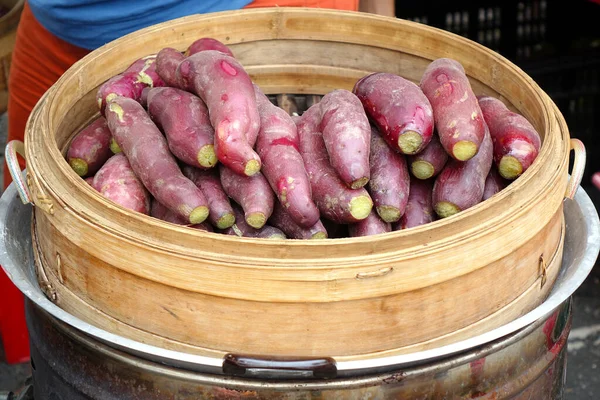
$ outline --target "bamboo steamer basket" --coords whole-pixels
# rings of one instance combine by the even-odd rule
[[[562,209],[565,193],[575,191],[581,176],[583,148],[577,147],[574,177],[569,181],[568,166],[571,141],[563,119],[548,97],[525,73],[497,54],[460,36],[415,23],[360,13],[321,10],[276,8],[238,11],[186,17],[144,29],[94,51],[69,69],[38,103],[28,123],[24,151],[28,167],[26,184],[14,173],[23,198],[34,203],[33,233],[39,280],[49,297],[65,310],[104,329],[151,344],[213,357],[230,352],[256,355],[361,358],[426,349],[484,332],[518,317],[540,304],[552,286],[561,262],[565,226]],[[209,233],[173,225],[127,210],[103,198],[73,172],[63,157],[74,133],[98,115],[94,97],[98,86],[137,59],[169,46],[182,50],[202,35],[214,37],[229,45],[250,76],[267,94],[284,93],[324,94],[338,88],[351,89],[357,79],[372,71],[392,72],[418,82],[426,66],[435,58],[450,57],[462,62],[476,93],[497,96],[529,119],[544,138],[540,154],[529,170],[498,195],[455,216],[420,227],[371,237],[312,241],[247,239]],[[16,142],[12,153],[21,150]]]

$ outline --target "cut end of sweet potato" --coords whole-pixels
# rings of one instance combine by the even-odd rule
[[[419,149],[422,143],[422,138],[420,134],[414,131],[406,131],[398,137],[398,146],[403,154],[415,154]]]
[[[358,179],[351,183],[350,187],[353,189],[358,189],[365,186],[368,183],[369,179],[368,177],[363,177],[359,179]]]
[[[275,240],[283,239],[287,239],[288,238],[284,235],[280,233],[273,233],[267,237],[266,238],[266,239]]]
[[[256,229],[260,229],[261,228],[265,225],[266,221],[266,217],[263,213],[259,212],[255,212],[257,213],[251,213],[247,215],[246,216],[246,222],[252,227]]]
[[[460,211],[459,207],[452,203],[448,202],[440,202],[435,205],[435,210],[439,217],[444,218],[451,216],[460,212]]]
[[[205,221],[209,214],[209,210],[208,207],[204,206],[200,206],[198,207],[197,207],[190,213],[189,220],[191,224],[199,224]]]
[[[503,178],[511,180],[515,179],[521,175],[523,171],[523,167],[519,160],[512,156],[504,156],[501,160],[498,167],[500,174]]]
[[[70,158],[69,163],[72,168],[78,175],[82,177],[88,174],[88,166],[87,162],[79,158]]]
[[[327,239],[328,237],[326,232],[317,232],[311,237],[311,241],[313,239]]]
[[[124,111],[121,106],[115,103],[110,103],[109,106],[109,110],[117,114],[119,121],[119,122],[123,122]],[[113,94],[109,94],[106,98],[107,103],[111,100],[111,96],[115,96],[112,98],[116,98],[116,95]]]
[[[203,167],[207,168],[211,168],[215,166],[218,160],[216,154],[214,150],[214,145],[210,144],[212,145],[207,145],[202,147],[198,153],[197,157],[199,164]]]
[[[110,150],[115,154],[119,153],[122,151],[120,147],[114,138],[112,138],[110,144]]]
[[[361,220],[366,218],[370,213],[372,209],[373,204],[371,198],[367,196],[362,196],[362,195],[353,198],[349,203],[350,209],[350,215],[357,220]]]
[[[453,154],[456,159],[460,161],[466,161],[470,159],[475,156],[478,150],[477,145],[470,141],[458,141],[452,149]]]
[[[383,220],[388,223],[390,223],[395,222],[399,220],[401,216],[400,211],[398,208],[391,206],[380,206],[376,208],[378,214],[381,218]]]
[[[246,165],[244,171],[244,172],[246,176],[252,176],[259,172],[261,167],[260,162],[256,160],[250,160]]]
[[[235,217],[233,213],[228,213],[224,215],[216,222],[217,229],[226,229],[234,225],[235,221]]]
[[[414,176],[419,179],[423,180],[428,179],[432,177],[435,171],[434,167],[430,162],[420,160],[413,162],[411,166],[411,170]]]

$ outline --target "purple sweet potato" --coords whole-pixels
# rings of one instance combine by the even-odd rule
[[[421,152],[417,155],[409,156],[408,160],[413,176],[419,179],[428,179],[437,176],[445,166],[448,159],[448,154],[442,146],[435,131],[432,139],[428,146]]]
[[[274,193],[265,177],[260,173],[254,175],[249,177],[237,174],[227,167],[220,165],[219,170],[221,183],[225,193],[243,208],[246,222],[256,230],[264,226],[272,213],[275,199]]]
[[[142,58],[136,61],[129,66],[125,71],[125,73],[134,72],[138,73],[140,81],[146,84],[147,87],[158,87],[165,86],[165,83],[157,72],[157,55],[151,55]]]
[[[260,126],[260,118],[258,112],[253,85],[248,75],[239,62],[230,56],[215,50],[207,50],[192,55],[181,62],[177,69],[177,78],[182,85],[182,89],[194,92],[204,101],[208,108],[212,125],[215,130],[215,150],[219,161],[235,172],[241,175],[251,176],[258,173],[261,167],[261,161],[258,155],[253,150]]]
[[[433,179],[424,180],[418,179],[412,179],[410,183],[410,192],[405,212],[399,222],[394,226],[394,230],[407,229],[429,223],[434,221],[435,215],[432,202],[432,196],[434,181]]]
[[[486,179],[484,187],[484,191],[482,200],[486,200],[502,190],[507,187],[510,182],[502,177],[495,166],[492,166],[488,175]]]
[[[431,104],[417,85],[399,76],[388,73],[374,73],[361,78],[355,85],[353,91],[361,101],[368,116],[378,129],[391,148],[404,154],[417,154],[428,145],[433,133],[433,114]]]
[[[216,228],[223,229],[229,228],[235,221],[234,213],[229,199],[222,186],[217,169],[207,170],[202,170],[189,166],[184,166],[183,171],[184,175],[198,186],[204,194],[208,201],[209,213],[208,219]]]
[[[372,198],[378,214],[385,222],[396,222],[404,214],[409,195],[410,182],[410,178],[407,167],[405,156],[394,151],[384,140],[376,128],[372,127],[370,150],[370,160],[371,178],[369,182],[369,191]]]
[[[191,225],[185,218],[167,208],[155,199],[153,199],[151,206],[150,215],[158,219],[171,223],[179,225],[183,225],[194,229],[205,230],[203,231],[213,232],[214,230],[211,225],[206,222]]]
[[[528,169],[538,155],[541,144],[540,136],[530,122],[523,116],[509,110],[501,100],[486,96],[481,96],[479,102],[483,116],[489,128],[494,148],[494,160],[503,178],[511,180],[515,179]]]
[[[188,48],[185,53],[186,56],[190,56],[194,54],[198,53],[202,51],[213,50],[219,51],[229,56],[234,57],[234,56],[230,49],[226,45],[219,41],[213,38],[202,38],[193,42]]]
[[[94,177],[93,176],[85,178],[86,183],[87,183],[91,186],[93,186],[93,183]]]
[[[84,177],[90,175],[94,175],[101,167],[113,154],[110,148],[110,144],[112,136],[104,117],[100,117],[94,121],[79,132],[72,141],[67,152],[67,160],[75,172],[80,176]]]
[[[485,129],[485,122],[478,103],[462,65],[454,60],[446,58],[439,58],[428,65],[420,81],[421,88],[433,107],[433,112],[436,128],[442,145],[448,154],[458,161],[466,161],[476,155],[484,139]]]
[[[362,220],[352,224],[349,224],[348,228],[350,237],[358,237],[375,235],[390,232],[391,230],[391,224],[386,222],[382,220],[378,214],[373,210],[372,210],[368,217]]]
[[[312,191],[302,156],[299,152],[299,140],[295,123],[285,111],[272,104],[259,88],[255,86],[256,96],[261,125],[256,145],[256,150],[262,162],[262,172],[281,203],[297,224],[305,228],[309,228],[316,224],[320,217],[319,211],[312,199]]]
[[[366,185],[370,177],[369,161],[371,128],[368,119],[361,102],[356,95],[346,90],[340,89],[327,93],[319,103],[321,114],[321,120],[320,129],[329,157],[332,166],[343,182],[353,189],[357,189]]]
[[[192,224],[202,223],[207,217],[209,212],[206,199],[200,189],[192,182],[183,175],[174,157],[170,152],[165,138],[140,104],[130,98],[118,97],[111,102],[107,108],[107,117],[108,125],[116,142],[131,164],[132,169],[150,192],[160,203],[184,217]]]
[[[281,203],[276,200],[273,213],[269,221],[271,225],[279,229],[285,233],[287,237],[294,239],[325,239],[328,237],[326,229],[320,219],[313,225],[307,228],[303,227],[296,223],[289,213],[281,204]]]
[[[269,225],[265,225],[258,229],[251,227],[245,220],[243,211],[236,205],[234,205],[234,210],[236,222],[230,227],[223,231],[224,234],[242,237],[247,237],[271,239],[286,239],[286,235],[279,229]]]
[[[208,110],[202,100],[193,94],[179,89],[168,87],[152,88],[148,94],[148,112],[156,124],[165,134],[170,149],[174,156],[186,164],[199,168],[207,169],[215,166],[217,162],[214,146],[214,131],[209,119]]]
[[[164,48],[157,53],[156,64],[156,70],[159,76],[160,76],[167,86],[172,87],[179,88],[180,86],[176,73],[177,66],[187,57],[174,48]]]
[[[329,162],[329,158],[319,126],[320,122],[320,109],[318,103],[304,113],[298,125],[298,133],[300,140],[300,152],[303,157],[311,186],[314,201],[319,209],[321,216],[341,224],[356,222],[365,218],[369,215],[373,206],[373,202],[365,188],[355,189],[348,188],[339,177]]]
[[[114,202],[124,207],[144,214],[148,214],[150,210],[150,195],[142,183],[135,174],[126,156],[122,154],[116,154],[109,159],[100,169],[96,174],[92,183],[92,187],[105,197]]]
[[[433,207],[439,217],[444,218],[465,210],[477,204],[482,201],[485,183],[493,162],[493,144],[487,127],[484,123],[485,132],[484,139],[477,154],[472,158],[464,162],[450,159],[442,171],[436,179],[433,191]]]

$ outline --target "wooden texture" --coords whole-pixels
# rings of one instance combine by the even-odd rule
[[[568,179],[568,131],[547,96],[527,75],[499,55],[462,37],[411,22],[349,12],[283,8],[232,12],[182,18],[126,36],[95,51],[74,65],[48,93],[37,117],[30,120],[26,135],[26,150],[32,190],[36,197],[36,231],[44,264],[63,281],[60,285],[93,309],[125,325],[168,340],[199,348],[267,354],[322,355],[357,355],[415,345],[460,332],[469,335],[469,327],[481,320],[480,330],[492,328],[500,319],[491,317],[521,298],[520,309],[532,308],[542,300],[541,295],[523,296],[539,277],[539,256],[561,259],[562,204]],[[168,46],[184,50],[200,33],[225,41],[259,86],[268,94],[289,93],[324,94],[336,88],[351,89],[356,79],[372,71],[394,72],[417,82],[428,63],[437,57],[452,57],[463,64],[476,93],[499,97],[526,116],[541,134],[544,142],[536,162],[501,194],[455,216],[419,227],[374,237],[308,241],[255,240],[208,233],[168,224],[124,209],[100,196],[73,172],[62,156],[75,131],[98,113],[94,101],[95,90],[102,82],[126,68],[132,61]],[[73,311],[76,302],[61,305]]]

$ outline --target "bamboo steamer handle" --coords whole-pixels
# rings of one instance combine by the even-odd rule
[[[25,158],[25,151],[24,142],[17,140],[12,140],[5,146],[5,160],[11,176],[15,184],[20,198],[23,204],[31,204],[40,208],[51,215],[54,214],[54,206],[52,201],[49,197],[45,195],[35,177],[31,173],[27,172],[25,181],[18,161],[17,154]]]
[[[580,140],[571,138],[570,141],[570,150],[574,150],[574,163],[573,168],[569,182],[567,188],[566,195],[569,199],[573,199],[581,183],[585,168],[586,162],[586,150],[584,144]]]

